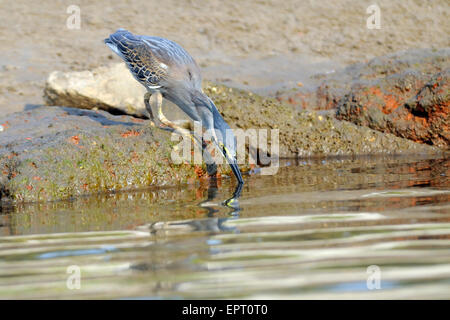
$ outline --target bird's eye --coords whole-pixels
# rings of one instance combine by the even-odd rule
[[[224,146],[226,145],[222,145],[222,150],[225,155],[229,155],[229,153],[226,147]]]
[[[188,70],[188,75],[190,80],[192,80],[192,74],[190,70]]]

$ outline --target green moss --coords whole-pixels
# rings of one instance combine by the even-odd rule
[[[160,135],[157,148],[156,140],[146,137],[134,141],[130,138],[123,138],[117,130],[109,130],[104,137],[90,137],[84,134],[79,134],[79,145],[64,142],[59,148],[50,147],[42,149],[33,160],[29,159],[20,162],[17,167],[18,175],[8,181],[8,188],[11,192],[10,198],[15,201],[59,200],[74,197],[85,194],[145,187],[155,185],[176,185],[196,178],[193,165],[172,165],[170,160],[170,143],[166,143],[167,135]]]

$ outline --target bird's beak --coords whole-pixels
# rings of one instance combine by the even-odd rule
[[[227,135],[227,130],[232,130],[229,126],[225,121],[210,98],[203,93],[199,92],[194,97],[194,104],[197,106],[206,106],[211,112],[213,123],[213,127],[207,127],[207,129],[212,129],[213,139],[220,149],[230,166],[233,172],[237,179],[239,184],[243,184],[244,182],[235,157],[227,148],[224,144],[226,138],[230,138]],[[222,136],[219,138],[216,134],[216,130],[221,133]],[[211,123],[210,119],[203,119],[205,123]]]
[[[229,162],[231,168],[238,181],[239,184],[243,184],[244,182],[244,181],[239,168],[236,162],[236,160],[234,160],[234,163]]]
[[[244,182],[242,175],[239,168],[236,160],[227,150],[225,146],[224,147],[223,145],[221,149],[234,174],[237,179],[239,184],[243,184]]]

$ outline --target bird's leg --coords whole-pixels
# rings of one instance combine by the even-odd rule
[[[172,128],[167,126],[164,126],[161,122],[160,118],[158,117],[159,122],[157,125],[153,112],[152,108],[152,104],[156,104],[157,110],[158,110],[158,114],[161,113],[162,115],[162,96],[160,92],[158,90],[156,93],[152,93],[148,91],[144,96],[144,103],[150,117],[151,125],[154,126],[158,127],[161,129],[171,132],[176,131]]]
[[[162,101],[163,97],[160,91],[156,91],[156,92],[152,94],[148,91],[144,97],[144,100],[147,111],[149,112],[152,123],[154,124],[154,118],[151,105],[155,105],[157,110],[157,118],[159,122],[158,127],[164,130],[178,133],[179,135],[189,137],[193,143],[199,147],[203,152],[206,148],[206,145],[203,145],[202,141],[192,133],[188,130],[168,120],[165,116],[162,111]],[[217,167],[208,151],[202,153],[206,156],[207,173],[210,175],[214,175],[217,171]]]
[[[154,117],[151,106],[150,105],[149,101],[151,97],[151,92],[147,91],[144,96],[144,102],[146,109],[149,114],[152,125],[155,125],[154,121]]]
[[[164,129],[163,127],[170,128],[174,131],[181,131],[178,129],[183,129],[170,121],[165,117],[162,111],[162,99],[163,99],[162,95],[160,91],[158,91],[153,95],[155,99],[154,105],[155,104],[157,108],[157,117],[160,123],[160,127]]]

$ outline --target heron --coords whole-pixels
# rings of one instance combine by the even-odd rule
[[[229,164],[240,186],[244,182],[236,158],[236,139],[230,127],[221,115],[213,102],[202,90],[202,78],[200,68],[190,54],[177,43],[161,37],[140,35],[136,35],[126,30],[121,28],[104,40],[104,41],[118,56],[124,60],[134,78],[148,90],[144,96],[144,102],[152,123],[162,129],[187,135],[204,149],[205,143],[180,126],[168,120],[162,112],[162,105],[163,97],[176,105],[193,120],[201,123],[204,130],[209,130],[213,141]],[[158,123],[157,125],[152,108],[156,108]]]

